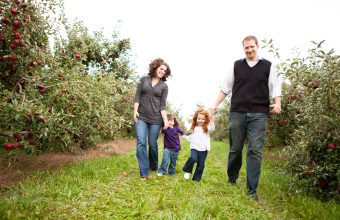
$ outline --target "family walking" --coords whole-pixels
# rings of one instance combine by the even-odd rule
[[[193,116],[191,129],[192,133],[188,137],[180,127],[175,117],[166,113],[166,101],[168,93],[168,87],[165,82],[171,74],[170,66],[162,59],[155,59],[149,65],[149,74],[141,78],[136,90],[134,108],[134,118],[137,140],[136,154],[139,166],[141,181],[149,178],[150,171],[155,171],[159,177],[166,174],[168,168],[168,175],[174,175],[176,171],[176,163],[181,146],[179,135],[190,141],[190,155],[182,169],[184,173],[184,179],[190,179],[195,163],[196,167],[191,180],[197,181],[201,180],[205,166],[205,162],[210,148],[210,138],[209,133],[215,129],[213,118],[214,114],[218,111],[218,107],[228,94],[232,94],[229,118],[229,143],[230,147],[227,165],[227,175],[229,184],[236,184],[242,164],[242,151],[247,138],[248,144],[246,159],[246,178],[248,194],[252,199],[257,200],[257,188],[260,176],[262,157],[262,148],[264,144],[268,113],[277,114],[281,112],[281,89],[282,79],[277,74],[271,62],[259,56],[258,52],[259,46],[257,38],[253,36],[247,36],[242,42],[245,58],[235,61],[220,87],[220,91],[214,104],[210,110],[198,109]],[[164,135],[164,151],[161,165],[158,169],[158,146],[157,142],[160,129]]]

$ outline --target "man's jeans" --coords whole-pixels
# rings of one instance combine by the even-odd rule
[[[258,185],[260,174],[262,158],[262,147],[264,143],[265,137],[265,131],[267,123],[267,114],[263,113],[248,113],[230,112],[229,121],[229,138],[230,148],[227,169],[228,176],[230,181],[236,181],[238,178],[240,169],[242,165],[242,152],[245,140],[248,139],[248,147],[246,159],[247,183],[248,193],[253,195],[256,191]]]
[[[162,174],[162,175],[166,174],[167,170],[168,170],[169,175],[174,175],[176,171],[176,163],[178,156],[178,152],[167,148],[164,148],[163,156],[161,165],[158,171],[158,173]],[[170,166],[169,164],[170,161]],[[169,166],[169,170],[168,168]]]
[[[161,125],[156,125],[147,123],[141,120],[135,123],[136,134],[137,138],[137,145],[136,154],[138,161],[140,172],[140,177],[145,177],[149,176],[150,170],[156,171],[158,168],[158,146],[157,141]],[[149,153],[147,150],[147,140],[149,147]]]
[[[208,152],[209,151],[198,151],[194,149],[191,149],[190,157],[188,159],[185,164],[183,168],[183,171],[187,173],[192,173],[193,168],[195,163],[197,162],[196,169],[193,176],[192,180],[195,181],[200,181],[202,177],[205,166],[205,162]]]

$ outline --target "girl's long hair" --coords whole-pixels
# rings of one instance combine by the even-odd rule
[[[167,117],[168,120],[173,119],[174,121],[174,126],[179,126],[179,124],[176,117],[172,114],[170,112],[169,114],[168,112]]]
[[[205,122],[202,127],[204,132],[204,133],[208,133],[208,125],[210,122],[210,113],[208,111],[201,108],[197,110],[194,115],[192,121],[191,130],[193,131],[194,129],[197,125],[197,119],[199,114],[201,114],[205,116]]]

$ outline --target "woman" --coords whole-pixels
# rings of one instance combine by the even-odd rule
[[[165,81],[171,75],[171,71],[169,65],[159,58],[152,61],[149,65],[149,71],[148,75],[141,78],[136,90],[134,108],[134,114],[133,114],[135,125],[137,140],[137,147],[136,154],[138,161],[140,172],[140,176],[141,180],[146,180],[149,176],[150,170],[154,171],[158,171],[158,146],[157,141],[160,128],[164,125],[165,130],[168,126],[168,123],[166,109],[166,101],[168,93],[168,87]],[[149,153],[147,150],[147,142],[149,146]]]

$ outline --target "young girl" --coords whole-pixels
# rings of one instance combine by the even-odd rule
[[[198,109],[195,113],[193,117],[191,129],[194,132],[186,139],[190,141],[190,147],[191,151],[190,156],[186,162],[183,168],[184,173],[184,179],[188,180],[193,169],[195,163],[197,163],[196,169],[192,178],[193,181],[199,181],[201,180],[205,165],[205,161],[209,150],[210,150],[210,138],[209,133],[216,129],[213,120],[211,116],[211,112],[203,109]]]
[[[162,162],[157,174],[159,176],[163,176],[167,171],[168,169],[168,174],[171,175],[175,175],[176,163],[178,156],[178,152],[180,151],[181,147],[180,139],[179,138],[179,134],[183,136],[185,136],[185,132],[180,128],[177,119],[171,114],[167,114],[167,118],[169,125],[170,126],[166,129],[161,130],[164,135],[164,150],[163,155]],[[169,163],[170,160],[170,165]]]

